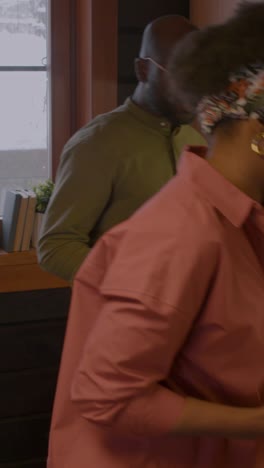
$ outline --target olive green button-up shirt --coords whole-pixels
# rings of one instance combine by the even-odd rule
[[[131,214],[153,195],[175,174],[177,160],[185,144],[204,145],[205,141],[197,131],[188,125],[173,131],[169,122],[144,111],[128,99],[124,104],[111,112],[97,117],[76,133],[65,146],[58,170],[54,192],[45,215],[39,242],[38,255],[41,266],[48,271],[70,281],[91,248],[102,234],[113,226],[128,218]]]

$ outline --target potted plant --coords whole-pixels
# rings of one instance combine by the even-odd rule
[[[54,182],[49,179],[36,185],[31,188],[36,195],[36,206],[35,211],[36,211],[33,231],[32,238],[32,247],[36,247],[37,245],[41,223],[52,193],[54,188]]]

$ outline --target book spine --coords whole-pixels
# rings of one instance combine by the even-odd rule
[[[4,250],[11,253],[14,249],[14,244],[15,240],[17,223],[19,214],[21,200],[22,196],[15,191],[7,190],[5,198],[3,213],[2,232],[2,245]]]

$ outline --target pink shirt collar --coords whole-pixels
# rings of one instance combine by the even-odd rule
[[[236,187],[206,161],[206,156],[207,148],[202,146],[193,147],[187,146],[180,159],[178,166],[178,173],[182,177],[190,180],[199,186],[199,192],[203,194],[215,208],[219,211],[236,227],[241,227],[246,221],[253,210],[256,210],[264,215],[264,208],[258,203]]]

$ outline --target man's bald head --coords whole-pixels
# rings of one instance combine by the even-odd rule
[[[197,29],[184,17],[177,15],[168,15],[156,19],[145,28],[139,57],[135,61],[135,70],[138,81],[138,84],[132,97],[134,102],[151,113],[167,119],[175,126],[186,122],[189,117],[184,115],[181,109],[172,108],[172,106],[168,99],[168,73],[166,73],[168,64],[176,45],[187,35]]]
[[[185,35],[197,29],[195,26],[190,23],[187,19],[182,16],[176,15],[166,15],[158,18],[149,24],[147,26],[144,31],[142,41],[140,52],[140,58],[149,57],[162,64],[166,63],[173,48]]]

